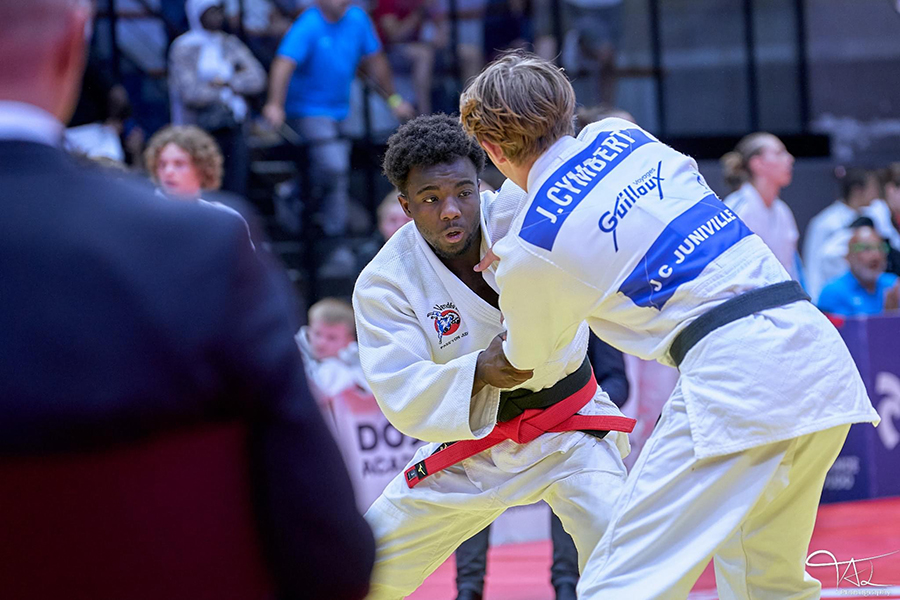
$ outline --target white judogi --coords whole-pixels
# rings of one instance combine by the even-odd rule
[[[786,203],[779,198],[775,199],[771,206],[767,206],[755,187],[749,182],[745,182],[740,188],[722,200],[768,247],[793,279],[800,282],[800,275],[798,267],[798,250],[797,245],[799,234],[794,215]]]
[[[804,582],[802,564],[824,475],[839,450],[850,423],[879,421],[850,355],[834,327],[808,302],[798,302],[735,321],[711,333],[686,354],[677,388],[629,478],[609,530],[588,564],[578,589],[582,598],[684,598],[711,554],[728,555],[730,574],[719,581],[746,580],[743,588],[720,591],[725,597],[805,597],[817,583]],[[516,368],[528,369],[570,342],[583,318],[602,339],[626,352],[671,365],[668,349],[678,332],[698,316],[741,292],[788,280],[788,275],[769,249],[709,190],[691,158],[676,152],[626,120],[607,119],[585,129],[578,139],[563,137],[536,161],[528,176],[528,196],[505,238],[494,245],[501,306],[509,333],[503,349]],[[763,571],[782,559],[788,574],[772,571],[781,588],[767,593],[765,578],[756,579],[758,552],[768,552]],[[802,541],[766,547],[774,521],[761,513],[767,503],[782,512],[778,534]],[[716,529],[706,528],[710,515],[718,517]]]
[[[472,291],[443,265],[411,222],[400,229],[359,276],[353,296],[362,366],[381,408],[393,425],[404,434],[431,442],[418,450],[410,465],[432,454],[440,442],[485,437],[496,424],[500,390],[489,386],[471,397],[477,356],[503,329],[500,312]],[[500,515],[507,507],[547,500],[573,537],[583,564],[605,529],[612,505],[626,476],[621,456],[627,453],[627,437],[611,432],[603,441],[581,432],[549,433],[521,446],[509,440],[425,479],[410,490],[400,472],[365,515],[376,536],[377,553],[370,598],[400,598],[411,592],[462,543]],[[567,344],[554,351],[523,386],[535,391],[548,387],[583,364],[589,332],[584,324]],[[622,415],[600,389],[580,414]],[[483,252],[489,247],[491,229],[482,217]],[[484,206],[482,216],[492,213]]]

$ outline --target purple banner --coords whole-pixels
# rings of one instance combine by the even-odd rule
[[[900,316],[881,316],[877,317],[848,319],[840,331],[858,367],[872,402],[883,421],[876,429],[867,423],[852,426],[844,447],[826,479],[822,502],[831,502],[900,495],[900,392]]]
[[[865,380],[870,397],[883,422],[876,428],[869,428],[869,447],[871,462],[871,482],[872,497],[900,495],[900,316],[883,316],[868,319],[867,328],[868,356],[867,363],[868,373]]]

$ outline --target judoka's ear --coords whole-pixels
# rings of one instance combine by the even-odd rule
[[[409,203],[408,199],[402,191],[397,197],[400,204],[404,212],[408,217],[412,218],[409,208]]]
[[[491,161],[499,168],[500,164],[508,161],[499,145],[487,140],[481,140],[479,143],[488,155]]]

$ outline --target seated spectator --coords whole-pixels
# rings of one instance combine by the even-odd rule
[[[92,90],[93,99],[86,93],[82,95],[84,104],[98,102],[90,109],[86,109],[81,113],[80,118],[93,118],[93,121],[70,121],[70,125],[66,132],[66,146],[70,149],[92,158],[103,157],[140,167],[140,156],[145,140],[144,132],[131,116],[132,108],[128,93],[122,84],[114,84],[102,90]],[[85,83],[89,82],[90,72],[85,72]],[[101,82],[91,81],[95,85],[103,85]],[[99,71],[99,67],[94,68]]]
[[[378,222],[377,225],[378,231],[385,243],[401,227],[412,220],[403,210],[398,200],[399,192],[395,187],[384,199],[377,209]]]
[[[172,198],[183,200],[199,200],[203,190],[216,190],[220,188],[223,174],[223,157],[216,142],[208,133],[194,126],[167,126],[152,136],[145,151],[144,161],[150,176],[164,194]]]
[[[335,297],[327,297],[314,304],[308,311],[308,325],[300,329],[295,339],[303,357],[308,381],[322,413],[341,451],[353,485],[359,511],[364,513],[387,485],[413,457],[418,441],[405,436],[391,426],[382,412],[366,380],[360,364],[353,308],[349,302]]]
[[[223,31],[225,16],[222,0],[187,0],[185,7],[191,30],[173,41],[169,55],[169,77],[172,111],[172,122],[177,125],[196,125],[209,132],[215,137],[227,160],[226,179],[223,186],[226,190],[245,196],[249,165],[249,150],[245,140],[244,123],[249,112],[246,97],[264,92],[267,77],[262,66],[240,39]]]
[[[885,273],[887,246],[884,240],[872,227],[862,226],[854,229],[849,244],[847,256],[850,267],[848,272],[830,282],[823,288],[817,304],[822,311],[830,314],[843,316],[876,315],[886,311],[897,310],[900,299],[900,284],[896,275]]]
[[[900,162],[891,165],[883,171],[882,177],[884,193],[884,199],[891,213],[892,235],[888,238],[891,249],[888,256],[888,263],[887,272],[900,275]]]
[[[422,114],[431,114],[431,92],[434,61],[434,48],[423,36],[424,26],[430,19],[430,0],[377,0],[372,16],[388,57],[395,73],[410,73],[416,98],[416,110]]]
[[[251,238],[249,225],[239,212],[220,202],[204,200],[201,196],[202,191],[214,191],[220,189],[223,169],[223,157],[214,139],[206,132],[194,126],[167,126],[152,136],[145,151],[144,161],[153,181],[158,185],[160,194],[173,199],[196,202],[231,213],[243,221]]]
[[[800,281],[799,258],[797,248],[799,233],[793,213],[786,203],[779,198],[780,191],[792,182],[794,158],[776,136],[762,131],[743,137],[734,150],[721,157],[725,180],[734,191],[723,200],[772,251],[793,279]]]
[[[331,399],[349,388],[360,388],[368,392],[369,388],[360,366],[353,309],[349,302],[336,298],[326,298],[314,304],[308,311],[308,325],[301,328],[295,338],[303,356],[308,376],[322,403],[326,406]]]
[[[356,251],[357,263],[357,273],[361,271],[374,257],[389,238],[401,227],[412,219],[404,212],[398,200],[399,191],[395,188],[384,197],[377,209],[377,232],[358,246]]]
[[[864,169],[852,168],[843,173],[840,182],[842,190],[841,199],[834,202],[823,210],[811,220],[807,229],[803,249],[806,290],[815,302],[824,284],[846,272],[848,264],[846,259],[847,245],[851,232],[848,227],[858,217],[867,216],[872,219],[879,234],[886,238],[890,236],[890,212],[884,201],[878,199],[881,192],[879,180],[876,173]]]
[[[891,212],[892,220],[892,224],[897,231],[900,231],[900,162],[892,164],[884,170],[883,174],[884,198]]]

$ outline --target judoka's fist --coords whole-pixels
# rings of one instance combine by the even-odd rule
[[[475,373],[476,384],[488,385],[503,389],[511,388],[525,382],[533,376],[533,370],[520,370],[513,367],[506,358],[501,344],[505,338],[505,334],[500,334],[494,338],[488,348],[480,353],[477,359]]]

